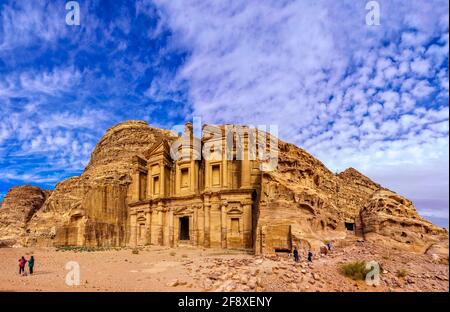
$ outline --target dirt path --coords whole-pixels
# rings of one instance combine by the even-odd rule
[[[206,249],[147,247],[135,254],[129,249],[86,252],[58,251],[53,248],[0,248],[0,291],[448,291],[448,265],[434,263],[429,256],[386,249],[369,242],[353,243],[348,246],[336,247],[329,255],[322,257],[316,256],[313,263],[308,263],[302,256],[302,261],[296,265],[288,255],[264,257],[257,257],[247,254]],[[340,269],[341,264],[351,262],[356,260],[377,261],[381,266],[380,284],[376,287],[368,285],[363,281],[355,281],[343,275]],[[23,255],[28,259],[33,254],[36,262],[34,275],[22,276],[18,274],[18,258]],[[78,262],[80,270],[80,286],[70,286],[66,284],[67,274],[72,271],[66,269],[66,264],[72,261]],[[398,277],[400,270],[404,273],[402,277]]]

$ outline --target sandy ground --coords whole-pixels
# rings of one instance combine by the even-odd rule
[[[448,279],[449,271],[448,265],[435,263],[429,256],[386,249],[369,242],[363,242],[340,247],[336,246],[332,252],[326,256],[315,256],[313,263],[306,262],[303,256],[301,263],[296,263],[287,255],[260,257],[238,252],[225,252],[220,250],[200,249],[186,247],[173,249],[160,247],[145,247],[135,254],[129,248],[113,250],[91,251],[59,251],[54,248],[0,248],[0,291],[197,291],[449,291]],[[368,285],[363,281],[355,281],[343,275],[340,268],[340,264],[363,259],[368,261],[374,260],[381,264],[382,269],[379,286]],[[18,272],[18,259],[23,255],[27,259],[33,254],[35,259],[35,274],[22,276]],[[80,285],[70,286],[66,284],[66,277],[70,270],[66,269],[66,264],[71,261],[78,262],[80,269]],[[406,272],[405,276],[398,276],[400,271]]]

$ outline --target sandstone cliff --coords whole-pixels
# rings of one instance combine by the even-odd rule
[[[6,246],[23,245],[27,235],[26,228],[27,224],[34,214],[38,212],[41,208],[51,192],[43,190],[38,187],[29,185],[12,187],[6,195],[0,211],[0,246]]]
[[[296,145],[278,141],[278,166],[275,171],[262,173],[254,228],[255,234],[255,247],[261,245],[262,249],[273,252],[273,246],[282,245],[292,248],[293,243],[303,248],[316,247],[322,244],[324,240],[334,240],[359,235],[369,239],[385,239],[422,252],[448,256],[448,231],[435,226],[421,218],[410,201],[384,188],[352,168],[335,175],[318,160]],[[128,198],[133,156],[140,155],[144,158],[155,143],[163,139],[170,141],[175,138],[171,132],[151,127],[143,121],[128,121],[112,127],[98,143],[83,174],[60,182],[50,196],[45,192],[33,189],[28,200],[23,202],[11,201],[12,195],[6,197],[0,212],[0,238],[21,245],[54,245],[123,246],[127,243]],[[22,216],[16,220],[11,211]]]
[[[26,244],[53,245],[87,245],[92,246],[115,245],[119,246],[124,245],[126,240],[127,208],[126,203],[128,186],[130,182],[131,157],[142,154],[161,138],[172,136],[170,131],[151,127],[144,121],[127,121],[110,128],[95,147],[89,163],[81,176],[70,178],[59,183],[40,211],[30,221],[27,228],[30,233]]]
[[[374,193],[361,210],[357,219],[362,236],[367,239],[382,240],[388,239],[391,243],[401,248],[406,248],[421,252],[426,252],[430,254],[448,259],[448,231],[434,225],[428,221],[420,217],[411,201],[389,190],[381,190]]]

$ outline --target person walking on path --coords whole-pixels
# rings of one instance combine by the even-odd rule
[[[25,265],[27,261],[23,256],[18,260],[19,264],[19,274],[21,274],[25,273]]]
[[[34,256],[31,256],[28,262],[30,276],[31,275],[33,274],[34,264]]]

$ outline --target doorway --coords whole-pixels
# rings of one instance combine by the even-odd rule
[[[179,217],[179,240],[182,241],[190,240],[189,227],[189,216]]]
[[[347,231],[354,231],[354,223],[346,222],[345,223],[345,227]]]

